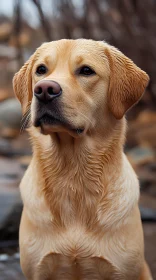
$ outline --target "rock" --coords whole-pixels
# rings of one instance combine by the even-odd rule
[[[152,112],[147,110],[148,111],[145,111],[141,112],[137,119],[128,123],[127,140],[127,147],[131,148],[139,145],[144,146],[153,147],[151,148],[156,148],[156,112]]]
[[[22,134],[19,134],[19,130],[18,132],[18,137],[14,138],[8,139],[0,138],[0,155],[9,157],[20,156],[30,155],[31,154],[31,150],[30,143],[28,139],[28,134],[23,132]],[[12,136],[13,138],[13,135]]]
[[[15,47],[13,47],[6,45],[2,45],[1,43],[0,48],[0,58],[4,58],[3,59],[5,58],[9,60],[10,59],[15,59],[17,54],[17,51]],[[1,33],[0,31],[0,35],[1,37]]]
[[[156,209],[154,210],[150,208],[144,207],[142,207],[140,206],[141,217],[142,221],[156,222]]]
[[[25,155],[27,156],[23,156],[19,158],[18,159],[22,168],[25,169],[27,168],[30,162],[32,157],[29,155]]]
[[[0,103],[0,136],[4,136],[9,132],[7,132],[10,128],[10,131],[16,130],[16,131],[20,129],[21,123],[22,114],[21,113],[21,107],[19,103],[16,99],[12,98],[10,99],[8,99]]]
[[[140,206],[145,208],[149,208],[155,211],[156,211],[156,207],[155,198],[156,197],[152,196],[146,192],[144,191],[142,191],[140,196],[140,200],[139,202]]]
[[[1,127],[1,123],[0,122],[1,133],[0,131],[0,136],[6,138],[11,139],[17,137],[19,133],[19,128],[15,129],[17,128],[6,127],[6,126]]]
[[[137,119],[137,122],[141,124],[143,124],[156,123],[156,113],[155,111],[151,111],[145,110],[146,111],[142,111],[139,115]]]
[[[19,134],[18,138],[14,139],[13,138],[11,142],[12,146],[12,148],[15,152],[16,150],[17,155],[30,155],[31,153],[31,147],[29,139],[29,136],[27,132],[24,132]]]
[[[17,238],[18,236],[18,230],[20,219],[22,208],[22,204],[20,196],[19,188],[18,187],[20,183],[21,179],[23,175],[23,170],[20,165],[20,163],[16,160],[8,160],[4,158],[0,158],[0,240],[4,239]],[[7,237],[10,236],[9,238]]]
[[[153,172],[156,172],[156,162],[152,162],[148,164],[148,169]]]
[[[154,151],[149,147],[136,147],[132,149],[127,152],[127,156],[133,167],[135,168],[139,165],[141,165],[153,162],[155,158]]]
[[[13,96],[13,95],[12,91],[9,90],[5,88],[0,88],[0,102],[1,102],[7,99],[12,96]]]
[[[154,198],[151,194],[150,196],[147,192],[141,192],[140,201],[139,201],[141,216],[143,222],[156,222],[156,209],[155,196]]]
[[[149,223],[145,222],[147,223],[143,223],[144,234],[145,244],[145,258],[150,267],[152,273],[153,279],[156,279],[156,249],[155,251],[156,245],[156,223]]]
[[[6,139],[0,138],[0,155],[8,155],[11,151],[12,153],[12,149],[10,141],[9,141]]]
[[[7,189],[1,186],[0,187],[0,239],[7,239],[7,236],[10,234],[17,236],[19,225],[21,215],[22,205],[22,204],[18,188],[10,188],[12,187],[7,188]]]
[[[140,180],[143,182],[147,182],[147,185],[149,181],[149,185],[151,183],[156,184],[156,177],[154,172],[150,172],[152,171],[149,169],[149,164],[148,162],[145,164],[137,166],[136,170]]]
[[[2,186],[4,187],[8,185],[13,185],[18,186],[19,183],[23,175],[23,170],[20,165],[20,164],[17,160],[13,160],[9,159],[9,160],[5,158],[1,157],[0,160],[0,187]]]
[[[1,260],[0,261],[0,279],[3,280],[24,280],[25,278],[22,273],[20,266],[19,259],[17,259],[13,256],[15,255],[6,254],[2,254],[4,255],[0,255],[1,256],[0,259],[3,259]]]

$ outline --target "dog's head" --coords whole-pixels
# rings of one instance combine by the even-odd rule
[[[127,110],[139,101],[148,83],[149,79],[148,75],[134,64],[132,61],[115,48],[103,42],[98,42],[90,40],[79,39],[77,40],[61,40],[43,44],[25,64],[15,76],[13,81],[15,94],[20,101],[22,106],[23,113],[26,113],[28,106],[31,105],[31,117],[32,125],[36,127],[41,127],[42,133],[47,134],[54,132],[58,132],[65,131],[75,137],[95,128],[105,122],[110,118],[118,120],[122,119]]]

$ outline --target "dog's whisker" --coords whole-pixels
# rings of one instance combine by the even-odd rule
[[[92,124],[91,120],[85,115],[83,113],[79,112],[79,114],[80,114],[87,120]]]
[[[30,117],[30,114],[26,116],[21,122],[21,128],[22,128]]]
[[[21,133],[26,129],[28,125],[28,120],[27,122],[23,124],[20,130],[20,134]]]
[[[23,121],[26,117],[29,113],[30,115],[30,109],[32,108],[29,107],[25,114],[23,116],[21,122],[23,122]]]
[[[29,111],[29,115],[28,113],[22,121],[22,125],[20,131],[21,134],[26,128],[27,126],[28,128],[28,123],[30,123],[30,118],[31,114]]]
[[[28,110],[22,118],[21,122],[22,126],[23,124],[27,118],[30,114],[30,110],[29,112]]]
[[[85,119],[89,121],[89,122],[93,127],[93,124],[89,118],[85,115],[83,113],[79,112],[80,116],[81,114]],[[88,129],[89,131],[91,135],[91,128]],[[94,128],[96,132],[96,128],[94,126]]]

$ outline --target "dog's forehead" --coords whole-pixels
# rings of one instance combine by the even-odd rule
[[[61,60],[66,59],[64,60],[71,59],[76,59],[77,64],[82,62],[84,58],[88,57],[89,58],[93,58],[93,57],[97,58],[102,55],[104,54],[104,49],[105,43],[96,41],[84,39],[71,40],[63,39],[61,40],[55,41],[43,44],[38,50],[39,55],[41,55],[45,58],[50,56],[54,58],[61,58]]]

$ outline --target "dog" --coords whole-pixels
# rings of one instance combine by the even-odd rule
[[[21,196],[24,204],[20,227],[20,249],[21,267],[27,280],[101,280],[121,279],[128,280],[151,280],[152,276],[144,258],[144,244],[142,227],[138,205],[139,193],[139,185],[137,177],[123,151],[126,127],[125,113],[135,104],[139,101],[149,81],[148,75],[134,64],[131,60],[117,49],[105,42],[82,39],[72,40],[60,40],[42,44],[14,77],[13,84],[15,93],[21,104],[25,121],[30,120],[29,132],[33,148],[33,157],[20,185]]]

